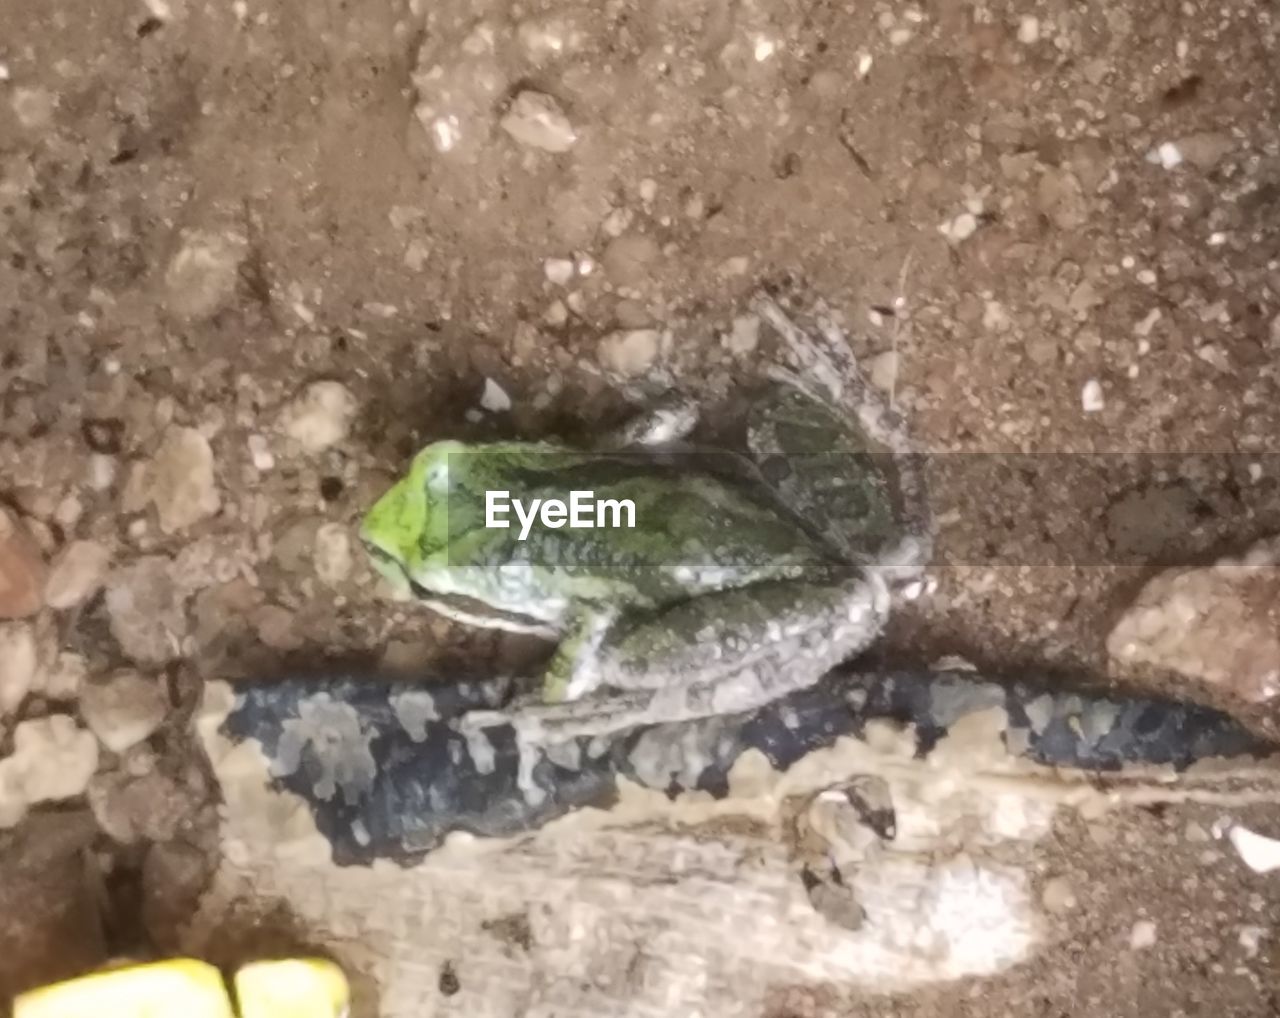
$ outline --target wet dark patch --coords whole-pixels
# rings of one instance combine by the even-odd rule
[[[397,719],[392,698],[406,687],[381,680],[345,676],[291,680],[241,689],[222,731],[232,740],[257,740],[268,759],[277,759],[282,727],[318,696],[349,706],[356,714],[378,769],[370,788],[350,803],[340,794],[324,800],[316,795],[316,775],[324,769],[309,746],[294,772],[278,777],[279,786],[306,800],[339,865],[366,864],[383,857],[411,864],[456,830],[497,838],[527,832],[579,808],[609,808],[622,778],[675,796],[695,788],[725,798],[733,765],[748,749],[762,753],[781,771],[844,736],[860,737],[869,720],[884,719],[915,727],[918,753],[925,756],[957,720],[994,703],[1009,715],[1009,744],[1035,763],[1112,773],[1129,764],[1172,765],[1180,770],[1201,758],[1267,755],[1279,748],[1256,737],[1225,714],[1199,705],[1152,699],[1101,697],[1050,689],[1043,681],[994,684],[973,673],[901,671],[837,675],[753,713],[637,729],[598,739],[576,739],[576,754],[556,753],[556,762],[536,747],[529,772],[522,777],[514,730],[504,725],[485,730],[489,747],[477,761],[468,742],[446,720],[470,710],[490,709],[509,694],[505,682],[460,682],[430,689],[439,720],[425,722],[425,738],[416,742]],[[690,782],[684,756],[694,746],[702,765]],[[652,758],[659,750],[670,767],[655,775]],[[937,703],[949,704],[947,717],[936,716]],[[957,713],[954,704],[975,704]]]

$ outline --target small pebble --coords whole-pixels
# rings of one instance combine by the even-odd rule
[[[732,354],[741,356],[753,352],[757,347],[759,339],[760,325],[760,319],[754,315],[737,316],[733,321],[731,331],[722,337],[722,344]]]
[[[310,385],[283,410],[280,419],[281,430],[310,454],[319,453],[347,439],[358,408],[355,398],[345,386],[335,381],[320,381]]]
[[[274,468],[275,460],[270,450],[267,438],[259,433],[248,436],[247,444],[253,466],[259,471],[264,473]]]
[[[248,253],[247,238],[233,232],[192,231],[184,235],[182,245],[169,264],[165,276],[168,309],[176,315],[187,320],[196,321],[210,318],[233,301],[240,276],[240,268]]]
[[[1153,328],[1162,319],[1162,311],[1158,308],[1152,308],[1145,317],[1134,326],[1134,333],[1140,337],[1145,337],[1149,336]]]
[[[92,733],[80,728],[71,716],[56,714],[48,717],[25,721],[16,726],[14,733],[14,754],[0,762],[0,788],[16,789],[26,805],[72,798],[83,794],[97,767],[99,753],[98,744]]]
[[[188,631],[184,594],[174,581],[167,556],[143,556],[115,571],[108,579],[105,603],[110,630],[126,655],[136,661],[152,664],[164,664],[180,656],[182,640]]]
[[[1042,890],[1042,902],[1046,910],[1053,914],[1063,914],[1077,907],[1078,902],[1071,884],[1067,877],[1057,876],[1046,881]]]
[[[872,384],[885,393],[891,393],[895,390],[899,369],[900,359],[897,351],[889,350],[870,358],[867,366],[868,376]]]
[[[634,213],[625,208],[615,208],[608,213],[602,222],[601,229],[607,235],[615,238],[620,236],[627,230],[634,218]]]
[[[572,260],[563,258],[549,258],[544,261],[544,272],[548,281],[557,286],[567,286],[571,281],[574,275],[575,265]]]
[[[1105,401],[1101,384],[1095,379],[1090,379],[1083,385],[1081,396],[1082,409],[1086,413],[1094,413],[1102,411],[1105,407]]]
[[[599,354],[600,363],[608,370],[622,376],[634,376],[643,374],[649,369],[657,358],[660,349],[661,335],[657,329],[635,329],[611,333],[601,340]]]
[[[1238,943],[1244,951],[1247,958],[1252,959],[1258,956],[1261,940],[1267,935],[1267,931],[1264,927],[1256,926],[1246,926],[1241,928],[1238,937]]]
[[[117,471],[117,462],[113,456],[98,453],[94,453],[89,458],[87,480],[89,485],[94,491],[101,492],[109,490],[115,482]]]
[[[1024,16],[1020,22],[1017,34],[1018,41],[1025,45],[1031,45],[1037,43],[1040,38],[1040,24],[1038,18],[1031,16]]]
[[[1149,920],[1141,920],[1134,923],[1130,933],[1129,942],[1132,950],[1143,950],[1154,946],[1157,941],[1157,924]]]
[[[1244,863],[1256,873],[1268,873],[1280,868],[1280,840],[1259,834],[1240,825],[1236,824],[1230,827],[1227,833],[1228,838]]]
[[[978,226],[977,218],[971,213],[965,211],[940,225],[939,230],[951,243],[959,243],[973,235],[976,231]]]
[[[167,534],[176,533],[218,512],[222,504],[215,480],[213,451],[207,439],[198,429],[173,426],[167,429],[160,447],[146,468],[142,483],[146,499],[155,505],[161,530]]]
[[[493,413],[502,413],[510,410],[512,406],[512,400],[505,390],[491,378],[486,377],[482,394],[480,400],[480,404],[483,409]]]
[[[555,327],[564,325],[568,319],[568,310],[564,302],[558,299],[550,304],[544,314],[543,319],[548,325]]]
[[[119,754],[144,741],[164,722],[168,709],[167,699],[158,681],[145,677],[133,670],[121,670],[104,682],[88,683],[81,693],[80,710],[86,724],[106,749]]]
[[[87,540],[78,540],[68,545],[53,562],[45,587],[45,601],[48,606],[61,611],[86,601],[102,587],[110,558],[110,551],[98,542]]]
[[[0,622],[0,718],[8,716],[18,708],[36,683],[39,667],[38,649],[34,631],[30,624],[23,622]]]
[[[1147,156],[1147,161],[1161,166],[1167,170],[1171,170],[1183,163],[1183,157],[1177,146],[1169,141],[1160,145]]]
[[[343,524],[329,522],[322,525],[316,530],[313,561],[316,573],[322,582],[330,586],[337,586],[349,579],[354,567],[354,559],[349,532]]]
[[[500,121],[501,128],[518,143],[554,153],[565,153],[577,142],[578,136],[569,120],[553,97],[540,92],[526,90],[519,93],[513,101],[510,108]]]

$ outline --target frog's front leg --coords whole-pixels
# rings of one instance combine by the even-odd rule
[[[868,646],[887,620],[890,597],[883,579],[876,573],[851,572],[818,578],[762,582],[745,587],[710,593],[662,609],[618,616],[600,639],[594,655],[571,654],[559,659],[580,669],[557,675],[554,661],[547,688],[595,687],[598,691],[563,703],[514,705],[505,712],[472,719],[482,727],[508,722],[536,738],[557,741],[599,735],[647,724],[673,722],[753,710],[814,682],[831,669]]]
[[[601,681],[599,664],[601,648],[620,614],[617,608],[601,606],[580,609],[573,615],[544,674],[542,686],[542,702],[551,704],[578,699],[594,691]]]
[[[614,451],[671,444],[687,437],[697,425],[699,414],[698,405],[692,398],[677,392],[670,392],[651,402],[644,411],[638,414],[621,427],[605,436],[596,446],[603,451]]]

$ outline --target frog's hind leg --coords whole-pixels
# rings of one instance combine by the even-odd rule
[[[514,703],[506,712],[459,719],[466,727],[512,724],[533,739],[550,742],[602,735],[628,728],[753,710],[814,682],[832,668],[862,651],[883,628],[889,609],[889,593],[881,577],[857,571],[808,581],[770,581],[707,594],[662,609],[627,614],[615,619],[591,654],[573,658],[586,669],[595,692],[564,703]],[[577,679],[553,672],[548,673],[547,685],[559,688]]]
[[[752,306],[777,334],[792,367],[771,370],[772,386],[754,408],[748,424],[748,442],[759,461],[787,464],[791,477],[778,489],[799,512],[817,521],[825,536],[854,558],[884,567],[895,580],[913,579],[931,556],[933,524],[922,456],[910,442],[903,419],[862,373],[843,333],[819,305],[815,331],[803,330],[769,297],[759,296]]]

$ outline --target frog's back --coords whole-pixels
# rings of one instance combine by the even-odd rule
[[[597,454],[540,443],[502,443],[468,448],[466,455],[474,457],[466,473],[477,482],[466,490],[467,506],[451,498],[454,562],[510,573],[524,565],[533,584],[572,599],[659,603],[776,576],[790,575],[831,561],[829,551],[762,491],[698,467],[690,457],[665,458],[644,453]],[[498,492],[504,526],[491,526],[485,512],[490,492]],[[522,538],[517,502],[527,515],[537,505],[539,514]],[[559,502],[565,509],[545,515],[547,505]]]

